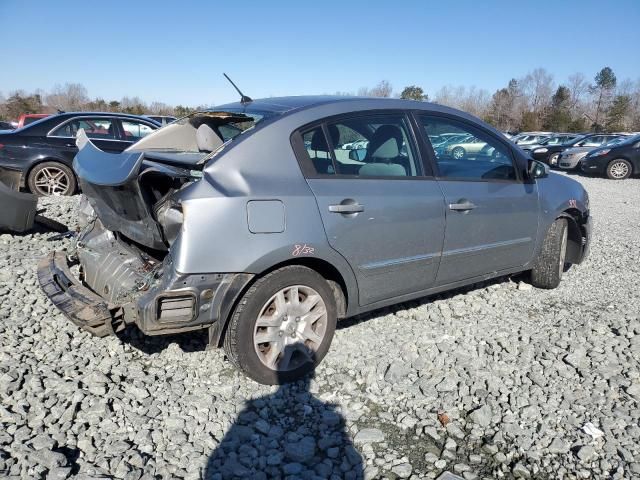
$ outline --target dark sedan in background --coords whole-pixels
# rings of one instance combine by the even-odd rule
[[[640,135],[635,135],[617,144],[592,150],[584,157],[581,163],[581,169],[584,173],[593,174],[605,174],[609,179],[620,180],[628,178],[632,175],[640,173]]]
[[[137,141],[160,127],[158,123],[148,118],[125,114],[76,112],[53,115],[12,131],[0,132],[0,180],[14,189],[26,189],[35,194],[42,195],[72,195],[77,187],[77,180],[72,169],[72,162],[78,150],[75,143],[76,133],[83,128],[88,137],[103,150],[115,153],[119,153]]]
[[[557,167],[559,158],[565,150],[576,147],[588,147],[595,148],[600,146],[612,139],[621,136],[614,134],[586,134],[562,144],[548,145],[537,148],[531,151],[531,156],[536,160],[541,161],[553,167]]]

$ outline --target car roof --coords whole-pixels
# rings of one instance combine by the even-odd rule
[[[263,111],[278,114],[283,114],[328,104],[353,104],[355,110],[366,103],[368,108],[373,104],[379,104],[381,108],[420,109],[434,109],[442,110],[442,105],[426,102],[393,98],[331,95],[310,95],[306,96],[295,96],[263,98],[254,100],[250,103],[243,104],[239,102],[235,102],[218,106],[204,111],[218,111],[226,109],[232,109],[236,110],[245,108],[258,111]],[[447,107],[443,108],[453,111]]]
[[[107,112],[63,112],[61,113],[53,114],[31,123],[19,129],[13,131],[14,133],[19,134],[31,135],[36,134],[38,135],[47,132],[58,124],[74,117],[85,116],[113,117],[122,118],[127,118],[139,120],[143,120],[159,127],[162,126],[156,121],[140,115],[136,115],[123,113]]]

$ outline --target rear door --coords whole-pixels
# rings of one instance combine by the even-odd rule
[[[404,113],[393,113],[354,115],[342,117],[303,129],[298,137],[296,150],[309,185],[314,193],[329,242],[350,264],[357,278],[360,306],[427,289],[434,284],[441,253],[444,230],[444,203],[440,188],[429,172],[424,171],[419,158],[409,121]]]
[[[433,114],[417,116],[419,125],[423,128],[425,136],[446,133],[469,133],[486,145],[475,152],[467,152],[461,157],[441,151],[433,151],[434,170],[445,198],[446,212],[446,226],[442,258],[437,276],[437,285],[443,285],[524,265],[532,258],[538,226],[538,192],[536,183],[524,183],[507,142],[461,119]]]

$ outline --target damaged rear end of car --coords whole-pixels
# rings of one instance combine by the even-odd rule
[[[202,180],[204,164],[223,150],[232,138],[253,125],[253,118],[224,112],[200,112],[162,129],[120,154],[105,153],[92,144],[82,130],[77,137],[79,152],[74,161],[74,168],[83,194],[80,207],[79,231],[67,251],[52,252],[40,262],[38,269],[39,282],[47,295],[60,310],[78,326],[97,336],[113,334],[133,323],[146,335],[168,334],[206,328],[227,314],[236,297],[253,276],[246,273],[180,273],[173,258],[190,256],[190,246],[179,240],[184,224],[185,212],[192,202],[198,203],[197,183]]]

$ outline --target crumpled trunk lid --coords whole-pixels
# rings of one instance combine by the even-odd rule
[[[187,167],[195,168],[198,161],[202,158],[202,154],[186,155],[181,156],[181,161],[171,161],[172,155],[157,153],[154,158],[154,152],[128,151],[119,154],[105,153],[92,144],[82,130],[78,135],[77,142],[79,151],[74,160],[73,167],[76,174],[82,191],[105,227],[151,249],[163,251],[167,250],[168,246],[161,227],[154,215],[154,206],[166,199],[175,186],[172,182],[177,179],[188,180],[194,178],[194,172]]]

